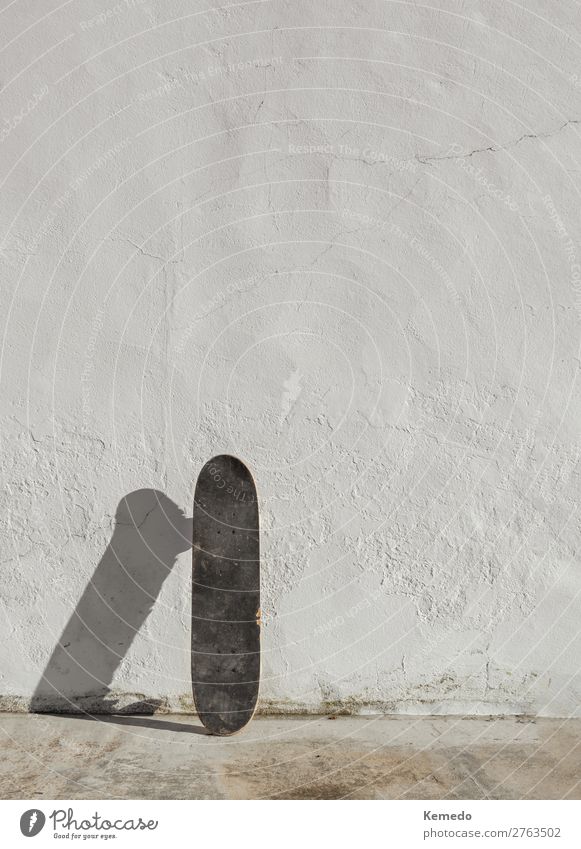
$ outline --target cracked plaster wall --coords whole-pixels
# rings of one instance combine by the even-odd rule
[[[579,392],[581,293],[579,226],[581,23],[573,7],[537,0],[525,7],[503,2],[438,3],[252,2],[209,11],[200,3],[136,1],[107,5],[83,2],[39,12],[31,2],[12,6],[3,14],[1,169],[2,444],[0,690],[4,707],[26,707],[75,607],[110,544],[119,500],[136,489],[159,489],[190,517],[195,477],[214,453],[234,452],[253,469],[261,498],[263,569],[263,710],[574,714],[579,706]],[[190,555],[183,550],[168,570],[142,625],[121,650],[109,688],[120,706],[144,696],[172,709],[189,709]],[[72,677],[64,696],[80,697]]]

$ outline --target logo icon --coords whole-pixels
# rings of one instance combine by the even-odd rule
[[[44,813],[38,809],[32,809],[27,811],[21,816],[20,823],[20,828],[23,835],[29,837],[33,837],[40,833],[45,824],[46,819]]]

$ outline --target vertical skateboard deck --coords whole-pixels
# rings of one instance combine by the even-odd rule
[[[216,735],[230,735],[242,729],[252,718],[257,702],[260,672],[260,580],[258,503],[254,482],[249,471],[241,461],[229,455],[219,455],[208,462],[201,471],[196,484],[193,517],[192,655],[192,683],[194,700],[199,717],[206,728]]]

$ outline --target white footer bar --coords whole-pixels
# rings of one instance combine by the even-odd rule
[[[142,846],[183,847],[199,849],[283,849],[328,846],[334,849],[358,849],[368,844],[378,848],[495,846],[581,848],[581,801],[271,801],[194,801],[110,800],[82,801],[13,800],[0,802],[0,832],[4,846],[87,845],[126,847]]]

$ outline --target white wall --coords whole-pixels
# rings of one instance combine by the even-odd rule
[[[579,524],[581,260],[579,197],[581,165],[581,22],[574,7],[537,0],[529,4],[442,1],[435,6],[385,2],[250,2],[207,13],[198,1],[39,4],[26,0],[2,13],[0,166],[1,188],[2,442],[0,693],[3,707],[27,707],[48,664],[64,698],[91,695],[91,675],[122,705],[152,697],[163,707],[189,710],[190,555],[184,542],[198,469],[215,453],[235,453],[253,469],[261,499],[263,563],[263,709],[573,714],[579,706]],[[116,512],[123,496],[141,489],[163,492],[163,511],[150,491],[133,497],[133,517]],[[66,666],[70,655],[86,659],[83,675]],[[78,604],[89,619],[68,622]],[[50,655],[64,632],[73,642]],[[117,659],[102,662],[98,646]]]

